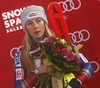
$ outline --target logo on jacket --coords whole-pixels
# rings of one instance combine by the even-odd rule
[[[16,71],[16,80],[23,80],[24,78],[24,70],[21,68],[17,68]]]

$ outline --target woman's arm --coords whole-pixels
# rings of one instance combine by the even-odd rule
[[[83,54],[79,52],[79,54],[82,66],[82,69],[80,73],[76,78],[81,81],[82,84],[84,84],[92,75],[94,71],[93,67],[92,66],[89,62],[84,56]]]
[[[82,46],[77,46],[73,43],[72,42],[73,47],[77,48],[76,47],[78,48],[74,51],[77,51],[78,55],[79,54],[81,62],[82,68],[80,73],[78,73],[80,74],[76,76],[76,78],[71,80],[69,84],[69,86],[70,86],[72,87],[66,87],[69,88],[74,88],[72,86],[76,86],[76,83],[77,83],[79,87],[82,85],[84,85],[88,80],[91,76],[93,74],[94,70],[92,66],[89,62],[79,50],[79,48]],[[74,85],[74,84],[75,84],[75,85]]]
[[[37,76],[35,74],[31,73],[30,72],[29,76],[26,76],[26,70],[24,69],[26,69],[22,62],[22,52],[21,51],[17,51],[14,58],[14,62],[15,74],[15,88],[28,88],[33,87],[34,84],[37,78]]]

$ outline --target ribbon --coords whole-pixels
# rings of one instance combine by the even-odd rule
[[[76,55],[79,57],[80,57],[79,54],[79,49],[83,47],[83,45],[82,44],[78,44],[78,45],[74,47],[75,51],[76,51]]]
[[[64,72],[55,71],[54,77],[53,75],[51,78],[51,80],[53,88],[63,88],[63,82]]]

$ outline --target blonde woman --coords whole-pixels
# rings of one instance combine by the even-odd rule
[[[42,51],[41,53],[39,46],[38,48],[36,41],[35,42],[36,38],[39,42],[40,41],[46,37],[49,37],[53,35],[54,36],[50,29],[47,27],[48,23],[43,7],[39,6],[31,5],[33,6],[30,6],[23,11],[21,15],[21,20],[23,28],[23,29],[25,32],[24,45],[23,49],[17,52],[16,52],[14,61],[15,69],[15,73],[16,77],[15,82],[15,87],[18,88],[26,88],[33,87],[36,80],[39,74],[42,74],[47,72],[52,73],[54,72],[55,68],[52,66],[48,66],[44,65],[42,61],[44,60],[42,58],[44,57]],[[36,54],[37,53],[39,54]]]
[[[25,36],[23,44],[24,47],[20,50],[16,52],[14,60],[15,76],[15,87],[18,88],[30,88],[34,87],[34,84],[38,77],[38,75],[48,72],[50,73],[54,73],[55,69],[54,66],[47,66],[43,64],[43,59],[45,58],[43,54],[38,46],[37,42],[35,40],[41,41],[42,40],[47,37],[55,36],[55,33],[50,30],[47,25],[48,25],[48,23],[45,12],[42,6],[39,6],[33,5],[31,6],[30,6],[24,10],[23,11],[21,15],[21,21],[23,28],[23,29],[25,32],[26,33]],[[78,79],[72,79],[68,86],[65,88],[81,88],[82,83],[87,80],[88,80],[87,73],[82,72],[82,74],[81,74],[76,78]]]

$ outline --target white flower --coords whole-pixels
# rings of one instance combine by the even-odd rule
[[[44,43],[46,41],[39,41],[39,43]]]
[[[66,55],[64,56],[63,57],[63,58],[67,58],[67,55]]]
[[[56,42],[53,43],[56,44]]]
[[[60,39],[60,40],[63,44],[67,42],[63,39]]]

